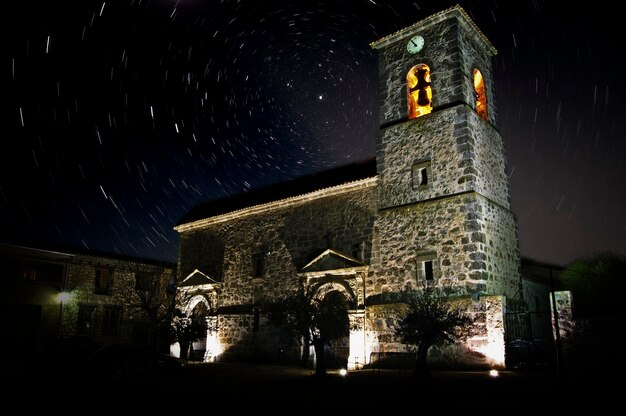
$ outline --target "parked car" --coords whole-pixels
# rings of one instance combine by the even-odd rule
[[[166,354],[161,353],[154,348],[146,345],[138,344],[122,343],[120,344],[114,344],[100,348],[94,351],[91,357],[91,369],[95,376],[103,376],[107,378],[118,379],[152,376],[173,376],[178,375],[184,372],[186,368],[186,361]]]

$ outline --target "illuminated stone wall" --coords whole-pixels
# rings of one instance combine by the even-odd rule
[[[429,352],[429,362],[433,365],[461,368],[496,367],[503,367],[505,362],[504,337],[504,311],[506,304],[506,299],[502,296],[485,296],[474,302],[468,297],[457,298],[451,300],[452,306],[461,308],[471,317],[473,324],[463,330],[463,339],[457,343],[434,347]],[[366,313],[366,333],[370,362],[372,366],[412,368],[415,352],[395,339],[394,328],[396,323],[406,310],[404,304],[391,304],[373,305],[368,307]]]
[[[219,328],[219,339],[224,353],[222,359],[250,359],[256,355],[258,359],[278,357],[277,351],[284,350],[285,359],[289,358],[290,345],[283,335],[278,336],[267,322],[262,312],[258,331],[253,331],[253,308],[262,306],[265,302],[292,293],[296,289],[299,279],[297,275],[308,262],[328,248],[360,258],[368,265],[371,261],[373,227],[377,209],[377,194],[374,179],[366,184],[350,191],[313,198],[304,198],[301,202],[280,204],[273,209],[252,215],[242,215],[226,221],[219,221],[200,228],[181,233],[181,270],[192,270],[205,263],[207,258],[214,258],[217,254],[209,251],[211,247],[223,248],[223,257],[219,263],[223,269],[222,288],[218,296]],[[265,276],[255,277],[253,259],[259,253],[265,253]]]
[[[407,114],[406,93],[406,74],[414,65],[425,64],[431,68],[431,83],[433,94],[433,110],[458,103],[465,103],[474,109],[475,103],[472,77],[474,67],[481,71],[485,80],[490,121],[495,122],[496,110],[493,92],[491,56],[496,52],[470,21],[459,10],[454,10],[429,17],[409,28],[374,43],[373,47],[378,51],[379,70],[380,124],[385,125],[405,119]],[[426,40],[423,49],[415,55],[406,52],[406,43],[413,34],[420,34]]]
[[[471,193],[448,198],[426,201],[421,203],[383,211],[376,220],[375,253],[372,264],[374,272],[367,277],[367,298],[387,292],[398,292],[406,288],[416,288],[430,285],[463,287],[468,294],[479,290],[484,293],[513,295],[517,292],[519,279],[517,246],[514,221],[509,212],[494,204],[479,195]],[[427,283],[417,272],[419,265],[417,261],[421,252],[436,252],[435,280]]]
[[[486,285],[486,293],[494,295],[501,294],[519,299],[521,291],[521,280],[519,250],[517,235],[517,225],[511,212],[484,198],[478,198],[478,205],[482,216],[481,225],[482,237],[477,234],[476,239],[484,239],[477,244],[477,248],[481,250],[477,256],[483,259],[484,266],[482,270]]]
[[[297,283],[297,273],[310,261],[329,247],[346,254],[359,256],[363,253],[365,264],[371,262],[371,245],[374,220],[377,208],[376,188],[373,184],[349,192],[315,199],[305,200],[296,205],[287,205],[257,214],[235,218],[229,221],[219,222],[181,234],[181,270],[193,269],[204,262],[206,257],[211,258],[214,254],[203,249],[209,245],[197,243],[207,239],[215,239],[220,242],[214,246],[224,246],[224,254],[220,262],[223,266],[223,290],[219,300],[220,307],[260,304],[265,300],[282,296],[295,288]],[[254,277],[253,258],[257,253],[265,253],[265,276],[260,278]]]
[[[220,352],[217,361],[250,361],[295,363],[298,361],[300,348],[286,332],[274,326],[270,325],[265,316],[261,315],[258,331],[253,330],[253,314],[239,313],[237,314],[222,314],[218,316],[218,340]]]

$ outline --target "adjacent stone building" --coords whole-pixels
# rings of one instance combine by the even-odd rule
[[[190,298],[207,308],[215,323],[206,340],[206,359],[257,357],[275,358],[285,354],[288,343],[274,327],[267,325],[263,303],[294,291],[300,281],[315,291],[320,300],[331,293],[340,293],[349,303],[350,337],[334,345],[336,354],[344,355],[350,366],[359,366],[385,354],[406,352],[406,348],[393,337],[393,326],[397,318],[397,296],[403,289],[452,286],[476,321],[465,347],[490,365],[504,365],[504,316],[508,299],[522,298],[520,266],[515,220],[510,208],[503,142],[497,127],[491,58],[497,51],[460,7],[455,6],[371,44],[379,56],[380,127],[374,160],[313,175],[195,207],[175,228],[180,234],[179,275],[181,279],[181,306],[190,310]]]
[[[36,357],[46,351],[52,341],[58,337],[77,336],[86,336],[103,345],[120,342],[136,342],[156,345],[158,341],[154,329],[154,319],[164,315],[169,304],[174,301],[176,264],[102,253],[44,249],[4,244],[0,244],[0,328],[3,336],[12,341],[3,345],[12,356],[17,345],[23,357]]]

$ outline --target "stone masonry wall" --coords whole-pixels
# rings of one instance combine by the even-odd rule
[[[329,247],[355,257],[364,256],[363,260],[367,265],[371,260],[373,227],[377,209],[377,187],[373,184],[367,187],[340,194],[304,201],[300,204],[281,207],[265,212],[215,223],[202,228],[181,233],[181,270],[192,270],[197,268],[201,271],[206,258],[215,258],[215,253],[203,251],[211,247],[224,247],[222,263],[223,267],[222,291],[219,296],[219,306],[222,311],[228,311],[229,315],[220,316],[220,335],[223,349],[239,355],[252,354],[260,351],[258,334],[252,335],[250,323],[252,305],[261,306],[264,301],[278,298],[295,290],[298,280],[297,273],[310,261]],[[265,276],[255,278],[252,258],[259,253],[265,253]],[[268,338],[262,347],[274,351],[277,347],[276,341]],[[209,245],[205,240],[213,240]]]
[[[480,206],[481,218],[481,237],[477,236],[477,243],[484,254],[484,262],[486,267],[484,271],[487,282],[486,292],[493,295],[503,295],[513,298],[521,298],[521,281],[519,253],[517,234],[517,226],[512,213],[508,210],[484,198],[479,198],[478,202]]]
[[[156,266],[152,264],[112,259],[103,257],[87,256],[77,256],[68,265],[67,290],[72,294],[72,298],[64,307],[62,330],[63,335],[79,335],[77,327],[79,309],[81,305],[95,306],[93,328],[85,334],[105,344],[117,342],[128,342],[132,340],[133,324],[147,322],[146,310],[139,306],[140,302],[135,289],[135,273],[139,271],[153,273],[157,283],[154,295],[164,303],[166,302],[166,288],[169,282],[174,280],[175,268],[171,267]],[[103,335],[101,326],[104,307],[120,308],[121,313],[118,333],[114,335]],[[112,280],[110,294],[94,294],[96,268],[103,267],[110,271]]]
[[[220,306],[225,307],[257,303],[263,298],[270,299],[282,296],[295,287],[298,273],[302,267],[328,247],[350,255],[360,256],[362,242],[365,264],[370,262],[373,225],[377,209],[375,185],[364,189],[304,202],[296,206],[291,206],[215,224],[181,234],[181,257],[185,263],[181,267],[186,270],[195,268],[204,262],[206,257],[212,257],[212,253],[203,251],[208,245],[196,243],[208,239],[218,239],[214,246],[224,246],[223,265],[224,270],[223,289],[220,298]],[[265,262],[266,273],[263,278],[254,280],[252,258],[258,252],[266,253]],[[257,300],[253,294],[253,285],[258,287]]]
[[[490,294],[518,295],[519,285],[519,258],[515,222],[511,213],[476,193],[470,193],[447,198],[427,201],[418,204],[382,211],[376,221],[375,249],[372,267],[374,272],[366,280],[367,297],[400,291],[405,288],[426,286],[426,281],[418,279],[416,258],[422,253],[436,253],[435,275],[436,281],[428,284],[445,286],[450,285],[465,288],[469,294],[478,291]]]
[[[505,171],[502,141],[497,131],[477,116],[475,112],[464,106],[458,106],[389,127],[381,131],[377,149],[378,171],[380,175],[380,207],[384,208],[412,203],[418,201],[474,190],[509,209],[508,183]],[[428,186],[415,188],[412,181],[412,167],[418,160],[429,159],[432,167]]]
[[[429,352],[429,362],[436,365],[455,366],[455,368],[500,367],[504,365],[504,319],[505,298],[501,296],[485,296],[474,302],[469,297],[451,298],[450,303],[451,307],[458,308],[465,312],[472,320],[472,324],[461,330],[461,336],[457,343],[450,345],[442,345],[432,348]],[[384,361],[385,355],[401,353],[400,356],[396,356],[394,365],[409,368],[413,365],[413,357],[402,357],[402,353],[413,353],[411,347],[400,343],[395,334],[395,329],[399,320],[407,310],[405,305],[399,304],[368,305],[366,312],[366,335],[369,346],[369,357],[375,366],[378,359]],[[380,365],[384,367],[385,363],[381,361]]]
[[[447,198],[427,201],[418,204],[382,211],[376,221],[375,253],[372,265],[375,274],[366,279],[366,298],[388,292],[398,292],[406,288],[425,287],[427,281],[417,278],[417,258],[420,253],[436,253],[435,278],[433,285],[467,288],[471,292],[478,289],[483,289],[487,282],[482,272],[485,267],[483,245],[477,240],[485,238],[478,234],[482,225],[477,220],[479,213],[473,212],[480,207],[476,194],[466,194]]]
[[[278,362],[276,361],[294,362],[298,361],[300,347],[293,344],[293,339],[284,332],[269,323],[265,316],[261,316],[259,330],[253,331],[253,314],[223,314],[218,317],[218,339],[223,350],[217,360],[224,361],[235,361],[248,360]]]

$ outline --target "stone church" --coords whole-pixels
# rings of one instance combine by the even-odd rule
[[[264,358],[271,359],[294,352],[267,319],[262,304],[294,291],[301,281],[320,298],[339,292],[349,303],[350,336],[336,345],[336,353],[344,355],[350,367],[361,367],[384,354],[408,352],[394,337],[396,295],[406,288],[453,286],[475,322],[462,348],[493,366],[504,366],[505,350],[504,316],[507,302],[520,296],[521,279],[516,224],[511,211],[502,138],[497,127],[492,62],[496,49],[460,6],[452,7],[372,43],[379,60],[380,129],[377,138],[375,160],[347,166],[207,203],[191,210],[175,228],[180,234],[178,305],[189,314],[198,308],[208,313],[211,331],[196,347],[204,351],[204,360]]]

